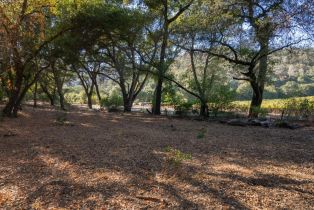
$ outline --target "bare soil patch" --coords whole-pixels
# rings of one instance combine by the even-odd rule
[[[52,109],[39,109],[25,108],[18,119],[5,119],[0,122],[0,208],[7,209],[133,209],[267,209],[314,209],[314,128],[309,127],[296,130],[280,129],[267,129],[259,127],[234,127],[213,122],[205,122],[157,117],[141,114],[110,113],[91,111],[75,108],[65,115],[64,123],[55,123],[60,116],[60,112]],[[193,156],[175,164],[167,148]]]

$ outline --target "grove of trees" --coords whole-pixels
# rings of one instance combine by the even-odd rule
[[[232,91],[232,87],[236,82],[240,87],[236,91],[242,96],[251,94],[250,117],[257,117],[255,110],[260,109],[265,93],[277,92],[277,85],[281,86],[280,93],[284,95],[297,95],[295,82],[314,83],[313,57],[314,17],[314,0],[308,0],[187,0],[138,0],[130,1],[108,0],[2,0],[0,4],[0,99],[5,99],[5,105],[2,111],[3,116],[16,117],[27,94],[31,93],[36,104],[39,92],[46,96],[51,105],[60,104],[61,109],[65,109],[65,95],[71,86],[80,85],[84,91],[84,95],[89,108],[93,107],[94,95],[99,104],[111,95],[103,89],[107,85],[115,86],[120,93],[125,112],[131,111],[134,101],[139,97],[144,97],[145,88],[149,86],[152,90],[151,94],[152,114],[161,115],[161,106],[166,96],[175,102],[175,95],[171,91],[175,87],[196,100],[200,107],[199,115],[206,117],[210,108],[209,103],[225,99]],[[307,65],[291,66],[289,50],[301,57]],[[302,69],[303,73],[299,75],[291,74],[292,68]],[[313,90],[312,86],[306,86],[310,95]]]

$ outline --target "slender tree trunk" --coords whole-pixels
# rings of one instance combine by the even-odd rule
[[[39,83],[35,82],[34,92],[33,97],[33,103],[34,101],[33,107],[36,108],[37,108],[37,96],[38,84]]]
[[[48,96],[50,103],[51,106],[54,106],[54,97],[50,97]]]
[[[101,98],[102,100],[100,93],[98,83],[95,83],[95,86],[96,94],[100,105],[101,102]]]
[[[93,108],[92,99],[92,94],[87,94],[87,96],[88,108],[91,109]]]
[[[55,93],[51,94],[47,92],[45,92],[50,102],[51,107],[52,106],[56,105],[54,104],[55,102]]]
[[[63,110],[65,110],[65,103],[63,89],[63,84],[60,80],[60,78],[56,78],[60,75],[56,75],[55,77],[55,81],[57,89],[57,94],[58,92],[59,98],[60,108]]]
[[[40,84],[41,90],[45,93],[48,98],[50,102],[50,105],[53,106],[54,106],[56,92],[55,88],[52,93],[49,93],[49,91],[47,87],[46,87],[42,84]]]
[[[62,110],[65,110],[65,105],[64,100],[65,102],[64,98],[64,95],[61,89],[61,91],[58,90],[59,99],[60,107]]]
[[[155,99],[153,105],[153,114],[156,115],[160,115],[161,113],[161,106],[162,92],[163,80],[161,76],[158,79],[157,85],[155,91]]]

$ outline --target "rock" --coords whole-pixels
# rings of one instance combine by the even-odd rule
[[[303,126],[296,124],[292,124],[288,126],[290,130],[291,129],[296,129],[304,127]]]
[[[258,120],[262,122],[263,121],[270,121],[265,117],[259,117]]]
[[[274,125],[276,126],[274,127],[283,128],[289,128],[289,123],[286,121],[278,120],[280,121],[275,121]]]
[[[250,119],[248,122],[249,125],[256,126],[261,126],[261,121],[258,119]]]
[[[264,127],[268,128],[272,126],[272,122],[270,121],[262,121],[261,124],[262,127]]]
[[[296,124],[292,124],[286,121],[283,121],[279,120],[281,121],[276,121],[275,124],[276,127],[281,128],[296,129],[300,128],[303,126]]]
[[[235,126],[247,126],[248,124],[249,123],[245,120],[239,119],[232,119],[228,121],[227,124]]]
[[[119,112],[120,110],[118,108],[114,107],[110,107],[108,110],[108,112]]]

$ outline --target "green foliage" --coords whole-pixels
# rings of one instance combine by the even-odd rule
[[[83,90],[79,92],[68,92],[64,95],[66,102],[73,104],[83,104],[86,99],[84,91]]]
[[[113,91],[109,96],[102,99],[101,102],[101,107],[105,107],[109,109],[118,109],[118,107],[123,105],[123,99],[121,95],[116,91]]]
[[[163,89],[162,98],[162,103],[165,104],[169,105],[173,105],[181,103],[184,99],[182,95],[180,93],[176,87],[176,86],[169,82],[165,82]]]
[[[185,153],[177,149],[175,149],[169,146],[168,146],[163,150],[167,153],[168,157],[168,161],[175,166],[177,166],[181,165],[183,161],[187,160],[191,160],[192,159],[192,155],[188,153]]]
[[[282,109],[282,118],[284,118],[284,117],[288,119],[294,116],[300,119],[307,119],[314,111],[314,102],[307,99],[298,100],[294,98],[293,98],[285,101]]]
[[[230,109],[232,105],[232,101],[234,100],[235,96],[235,91],[230,88],[230,86],[226,85],[222,85],[218,87],[213,92],[213,93],[210,98],[209,105],[209,109],[210,109],[214,112],[215,116],[216,116],[219,111]]]
[[[178,115],[186,115],[192,108],[195,103],[196,102],[190,101],[185,101],[184,100],[177,102],[178,103],[174,106],[175,114]]]
[[[268,112],[281,112],[283,119],[284,117],[288,118],[293,117],[306,118],[311,114],[314,112],[314,96],[309,96],[311,97],[296,97],[288,99],[283,99],[263,100],[263,102],[261,108],[262,110],[266,110]],[[250,101],[234,101],[233,103],[232,101],[233,108],[239,110],[243,111],[247,111],[250,105]]]

